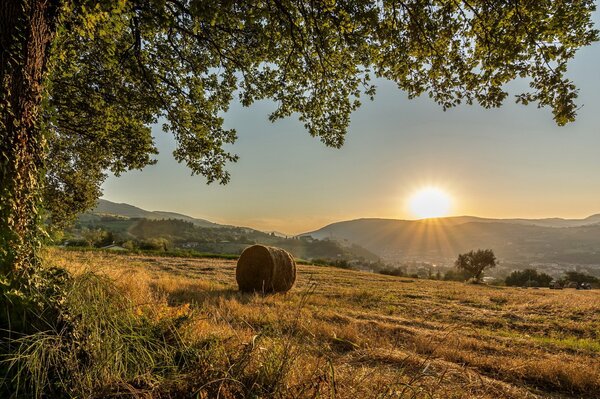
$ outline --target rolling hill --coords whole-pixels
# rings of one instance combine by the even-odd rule
[[[488,219],[465,216],[413,221],[388,219],[361,219],[334,223],[315,231],[304,234],[317,239],[327,238],[357,243],[388,260],[409,260],[417,258],[437,261],[455,258],[458,253],[477,248],[492,248],[500,258],[513,261],[563,262],[567,263],[600,264],[600,215],[595,215],[581,220],[556,218],[535,220],[523,219]]]
[[[419,220],[406,220],[369,218],[338,222],[299,236],[310,236],[315,239],[338,241],[343,248],[364,248],[368,258],[374,259],[373,253],[389,262],[415,260],[450,263],[460,253],[478,248],[492,248],[501,260],[520,262],[569,263],[600,265],[600,213],[583,219],[546,218],[542,219],[498,219],[464,216]],[[223,225],[177,213],[161,211],[149,211],[127,204],[119,204],[101,199],[93,210],[81,216],[80,220],[84,225],[106,227],[116,232],[118,228],[132,233],[133,219],[144,219],[152,221],[180,220],[206,230],[188,236],[174,233],[168,235],[179,242],[196,241],[199,235],[204,237],[201,242],[207,241],[210,236],[216,237],[217,241],[234,241],[242,239],[274,245],[287,246],[301,256],[309,255],[301,247],[307,247],[306,241],[286,241],[282,234],[263,233],[249,228]],[[110,221],[111,226],[106,225],[106,216],[124,219]]]
[[[185,215],[173,212],[157,211],[148,211],[126,203],[116,203],[103,199],[99,199],[95,208],[88,212],[88,214],[102,216],[104,215],[119,216],[130,218],[143,218],[153,220],[163,220],[174,219],[187,221],[192,223],[197,226],[204,227],[221,227],[225,226],[207,220],[195,218]]]
[[[199,219],[173,212],[149,211],[124,203],[119,204],[104,200],[100,200],[94,209],[80,216],[72,228],[68,230],[70,240],[82,244],[81,239],[91,231],[103,231],[110,234],[110,241],[117,243],[134,242],[136,246],[143,246],[157,239],[167,240],[169,248],[184,249],[220,254],[238,254],[249,245],[256,244],[272,245],[286,249],[298,258],[316,260],[362,262],[367,265],[380,260],[378,256],[356,244],[344,243],[326,239],[322,240],[301,239],[276,232],[264,232],[251,228],[217,224],[203,219]]]

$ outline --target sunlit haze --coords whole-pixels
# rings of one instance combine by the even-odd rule
[[[420,219],[427,218],[435,218],[447,216],[449,215],[451,208],[451,200],[449,195],[438,187],[426,187],[421,189],[412,195],[409,200],[409,204],[410,210],[413,216]]]
[[[266,118],[275,106],[265,100],[246,109],[235,103],[224,117],[226,127],[237,129],[239,139],[229,149],[240,156],[240,161],[229,166],[232,178],[228,185],[206,185],[203,176],[191,176],[185,166],[177,164],[171,157],[176,143],[158,124],[152,128],[159,151],[158,164],[139,171],[132,171],[118,178],[110,177],[103,186],[105,200],[124,202],[149,210],[173,211],[217,222],[292,233],[307,232],[337,221],[369,217],[412,219],[428,216],[412,210],[406,202],[420,187],[440,186],[448,191],[456,201],[446,212],[452,215],[470,215],[486,217],[548,217],[581,218],[600,212],[600,112],[600,43],[595,44],[579,52],[569,67],[569,76],[580,90],[577,102],[581,106],[576,122],[560,128],[555,124],[550,109],[514,104],[514,93],[527,88],[526,82],[515,82],[509,88],[510,95],[500,109],[492,109],[463,105],[445,112],[426,96],[412,100],[388,81],[378,80],[375,101],[364,99],[362,107],[353,114],[345,144],[341,149],[328,148],[317,139],[311,137],[295,116],[271,124]]]

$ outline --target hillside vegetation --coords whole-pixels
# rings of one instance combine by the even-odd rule
[[[287,295],[242,294],[236,290],[234,261],[207,259],[185,259],[52,250],[47,255],[48,261],[83,276],[90,270],[110,277],[127,300],[136,317],[152,320],[160,325],[171,319],[170,328],[187,352],[195,347],[194,364],[177,374],[161,374],[161,378],[153,378],[155,364],[147,370],[137,370],[138,376],[120,372],[105,373],[85,386],[96,396],[222,398],[476,398],[600,397],[600,295],[598,291],[554,290],[531,290],[470,285],[451,282],[417,280],[323,267],[300,265],[297,284]],[[118,357],[123,348],[116,347],[114,356]]]
[[[206,227],[181,219],[150,219],[124,216],[85,214],[67,232],[67,238],[62,241],[68,244],[103,246],[114,243],[132,248],[153,249],[185,249],[199,252],[219,254],[239,254],[250,244],[261,244],[282,247],[297,257],[304,259],[321,259],[353,261],[363,264],[367,267],[371,264],[380,260],[378,256],[356,244],[344,244],[329,239],[317,240],[305,238],[283,237],[249,228],[232,226]]]
[[[94,218],[94,216],[111,215],[116,215],[128,218],[141,218],[153,220],[157,220],[176,219],[191,222],[195,225],[203,227],[225,227],[223,226],[204,219],[200,219],[173,212],[155,211],[148,211],[135,206],[124,203],[116,203],[102,199],[98,199],[96,206],[91,210],[81,215],[79,219]]]

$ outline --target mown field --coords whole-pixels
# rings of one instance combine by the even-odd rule
[[[219,259],[195,259],[134,256],[105,253],[50,250],[46,261],[76,273],[92,271],[110,276],[138,317],[177,320],[173,325],[183,343],[202,348],[200,359],[195,368],[170,380],[163,379],[150,386],[132,383],[109,394],[116,396],[213,398],[399,398],[600,398],[600,291],[524,289],[469,285],[461,283],[410,279],[324,267],[299,265],[297,284],[288,294],[264,295],[238,293],[235,278],[235,261]]]

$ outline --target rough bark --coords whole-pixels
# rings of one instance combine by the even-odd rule
[[[0,189],[0,277],[8,277],[11,281],[28,272],[35,257],[35,249],[39,240],[38,221],[38,209],[45,151],[45,142],[39,122],[43,91],[43,79],[49,55],[49,48],[55,33],[56,21],[60,0],[1,0],[0,5]]]

